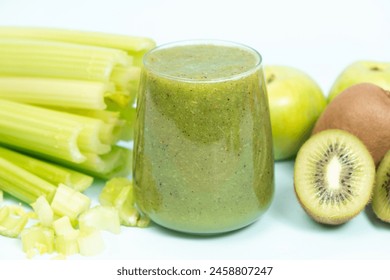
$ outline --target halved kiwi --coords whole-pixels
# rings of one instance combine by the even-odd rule
[[[380,163],[377,170],[376,177],[376,181],[373,194],[372,203],[372,207],[374,212],[379,219],[386,222],[390,222],[390,149],[385,155],[384,159]]]
[[[299,151],[296,158],[294,170],[294,186],[296,195],[300,203],[307,213],[315,220],[321,223],[335,225],[345,223],[363,210],[370,200],[374,184],[375,176],[375,167],[373,159],[366,147],[357,137],[345,131],[336,129],[328,129],[314,135],[306,141]]]

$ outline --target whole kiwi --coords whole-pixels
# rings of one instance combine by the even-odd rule
[[[330,102],[317,121],[312,133],[315,134],[321,131],[329,129],[339,129],[347,131],[358,137],[366,146],[371,154],[377,166],[387,151],[390,150],[390,93],[375,85],[370,83],[362,83],[350,87],[345,90]]]

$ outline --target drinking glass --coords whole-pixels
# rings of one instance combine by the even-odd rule
[[[256,221],[267,209],[271,203],[274,191],[274,166],[269,108],[260,54],[252,48],[238,43],[214,40],[195,40],[191,41],[176,42],[156,47],[144,56],[144,63],[137,100],[137,113],[135,127],[133,166],[133,180],[138,207],[156,223],[169,229],[196,234],[215,234],[239,229]]]

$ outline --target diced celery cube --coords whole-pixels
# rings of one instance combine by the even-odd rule
[[[26,225],[31,215],[23,210],[23,208],[19,206],[5,206],[0,209],[0,235],[14,238],[18,237]]]
[[[67,256],[79,253],[78,236],[79,238],[79,230],[75,230],[71,232],[67,232],[66,234],[56,235],[55,240],[55,246],[56,252],[61,254]]]
[[[34,256],[37,253],[41,254],[49,253],[53,253],[54,249],[54,233],[53,229],[47,227],[41,226],[31,226],[33,227],[26,228],[21,232],[21,236],[23,251],[30,257]]]
[[[38,219],[43,226],[50,227],[53,222],[54,213],[49,203],[44,196],[40,196],[35,202],[31,204],[32,207],[38,217]]]
[[[100,253],[104,250],[104,243],[101,234],[102,233],[98,230],[83,230],[85,231],[80,231],[80,234],[77,240],[79,246],[80,254],[85,256],[89,256],[96,255]]]
[[[106,206],[96,206],[93,208],[91,208],[81,214],[78,220],[80,230],[96,229],[108,231],[116,234],[120,233],[120,222],[118,212],[114,207]]]
[[[66,186],[67,185],[60,184],[55,193],[51,206],[55,213],[59,216],[68,216],[71,222],[74,223],[76,222],[79,215],[85,211],[90,207],[91,200],[85,195],[71,188]]]

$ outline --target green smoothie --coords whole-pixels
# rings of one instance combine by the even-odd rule
[[[137,107],[137,116],[135,128],[133,176],[136,195],[139,207],[156,223],[168,228],[185,232],[205,234],[225,232],[243,227],[255,221],[269,207],[274,191],[274,170],[270,118],[260,56],[254,50],[237,44],[216,42],[207,43],[194,41],[188,44],[173,44],[156,48],[145,56]]]

